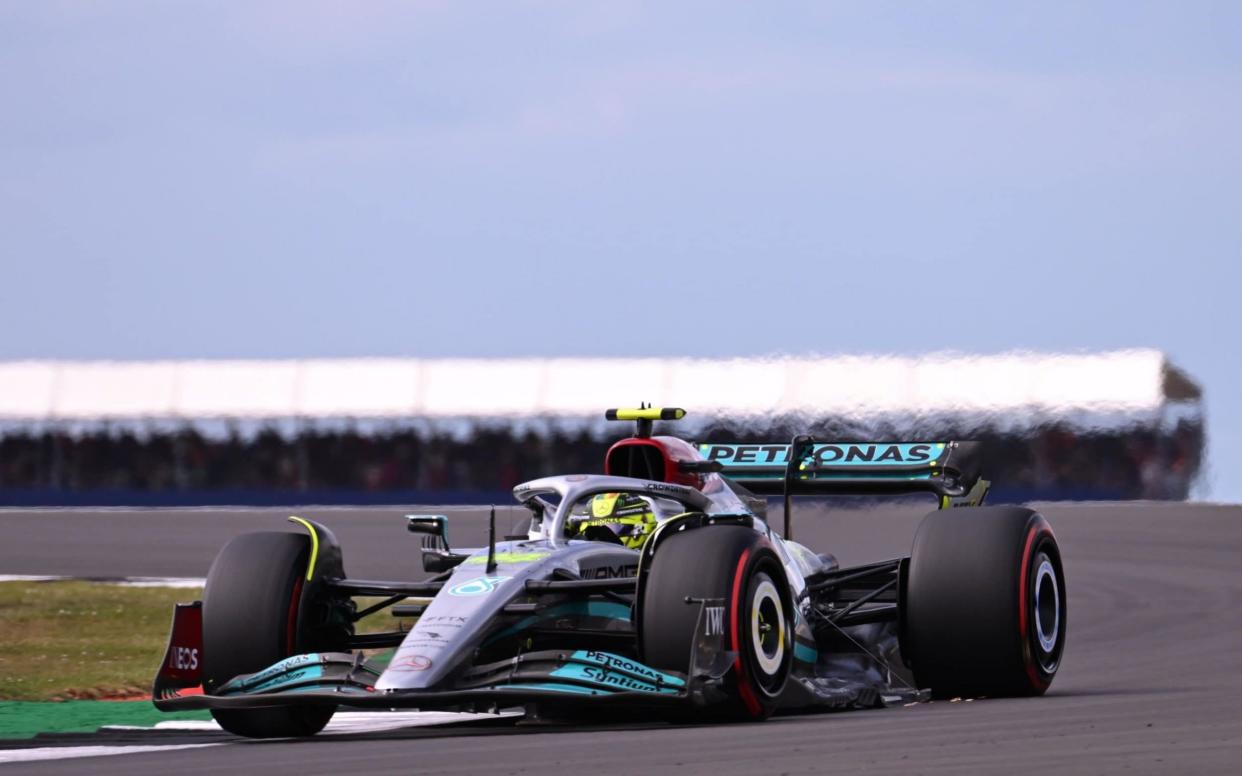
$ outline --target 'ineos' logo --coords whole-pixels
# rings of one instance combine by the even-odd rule
[[[169,659],[169,667],[175,670],[197,670],[199,665],[199,650],[196,648],[184,647],[173,647]]]

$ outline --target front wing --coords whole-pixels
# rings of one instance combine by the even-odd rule
[[[727,698],[723,684],[739,655],[726,649],[720,630],[703,627],[706,605],[702,607],[688,675],[649,667],[634,659],[600,650],[570,649],[527,652],[501,661],[464,667],[442,686],[425,689],[375,689],[383,670],[423,670],[418,664],[384,668],[359,654],[337,652],[298,654],[258,672],[235,677],[208,695],[202,689],[201,604],[177,604],[168,648],[153,688],[153,705],[162,710],[256,708],[306,704],[379,709],[407,708],[479,711],[539,703],[705,708]],[[826,665],[824,670],[797,673],[789,678],[781,707],[792,709],[834,709],[870,707],[921,699],[922,693],[897,690],[864,661],[856,665]]]
[[[161,710],[220,708],[252,708],[303,703],[379,708],[443,708],[517,705],[536,700],[615,702],[646,704],[690,703],[710,698],[709,676],[692,682],[679,673],[657,671],[623,656],[592,650],[558,651],[529,652],[501,662],[471,667],[448,688],[429,690],[376,690],[374,684],[382,671],[359,655],[344,653],[312,653],[290,657],[258,673],[240,676],[221,686],[216,694],[180,694],[178,688],[158,683],[154,703]]]
[[[259,672],[235,677],[210,694],[203,693],[201,603],[176,606],[168,647],[153,688],[153,703],[161,710],[270,707],[298,703],[380,708],[472,709],[519,705],[534,701],[647,704],[710,704],[721,697],[720,683],[736,658],[736,653],[725,650],[721,635],[710,636],[700,623],[689,674],[659,670],[622,655],[591,649],[548,650],[522,653],[501,661],[464,667],[442,685],[429,689],[375,689],[382,671],[426,670],[414,660],[385,667],[358,654],[336,652],[300,654],[284,659]]]

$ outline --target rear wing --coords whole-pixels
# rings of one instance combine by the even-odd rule
[[[805,435],[799,435],[789,444],[704,443],[697,446],[703,459],[696,468],[717,472],[759,495],[781,495],[785,497],[786,535],[789,531],[790,497],[796,495],[891,495],[926,492],[938,495],[941,508],[979,505],[985,498],[989,483],[980,477],[977,442],[820,443]]]
[[[759,494],[783,494],[787,489],[796,495],[819,494],[893,494],[929,491],[940,496],[956,497],[965,495],[979,478],[976,442],[863,443],[819,443],[800,435],[791,444],[762,444],[708,443],[699,445],[699,452],[712,469]]]

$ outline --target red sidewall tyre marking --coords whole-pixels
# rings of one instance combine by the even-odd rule
[[[732,614],[731,621],[731,647],[737,654],[734,666],[737,677],[738,692],[749,714],[754,717],[762,716],[762,708],[750,685],[742,654],[740,633],[741,607],[741,589],[745,574],[746,566],[750,556],[749,547],[740,556],[734,575],[731,605]]]
[[[1019,600],[1019,626],[1024,667],[1032,688],[1042,692],[1046,690],[1050,683],[1042,678],[1037,670],[1032,652],[1030,635],[1028,631],[1028,616],[1027,599],[1030,556],[1037,540],[1043,534],[1051,535],[1046,522],[1041,519],[1034,522],[1028,532],[1025,542],[1020,569]]]
[[[299,575],[296,580],[289,605],[287,617],[285,653],[287,657],[295,654],[297,627],[297,618],[304,581],[303,576]]]

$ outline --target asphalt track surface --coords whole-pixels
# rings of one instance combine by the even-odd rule
[[[940,702],[882,710],[772,719],[768,723],[679,727],[645,724],[420,728],[294,741],[254,742],[94,758],[0,765],[0,773],[264,772],[279,773],[523,773],[766,774],[844,772],[875,774],[1041,773],[1240,773],[1242,760],[1242,507],[1125,504],[1117,505],[1041,505],[1062,545],[1069,586],[1069,639],[1060,675],[1044,698]],[[0,574],[204,576],[216,548],[236,531],[283,527],[280,510],[226,511],[0,512]],[[800,515],[796,538],[851,563],[905,554],[923,508],[907,506]],[[412,573],[417,537],[404,534],[399,509],[305,509],[298,514],[321,520],[341,536],[350,575],[377,577]],[[482,513],[444,510],[452,516],[452,538],[463,544],[482,540],[486,521]],[[170,745],[235,741],[219,733],[186,733],[163,740]],[[502,509],[498,522],[504,530],[521,518]],[[151,743],[150,737],[122,736],[114,743]]]

